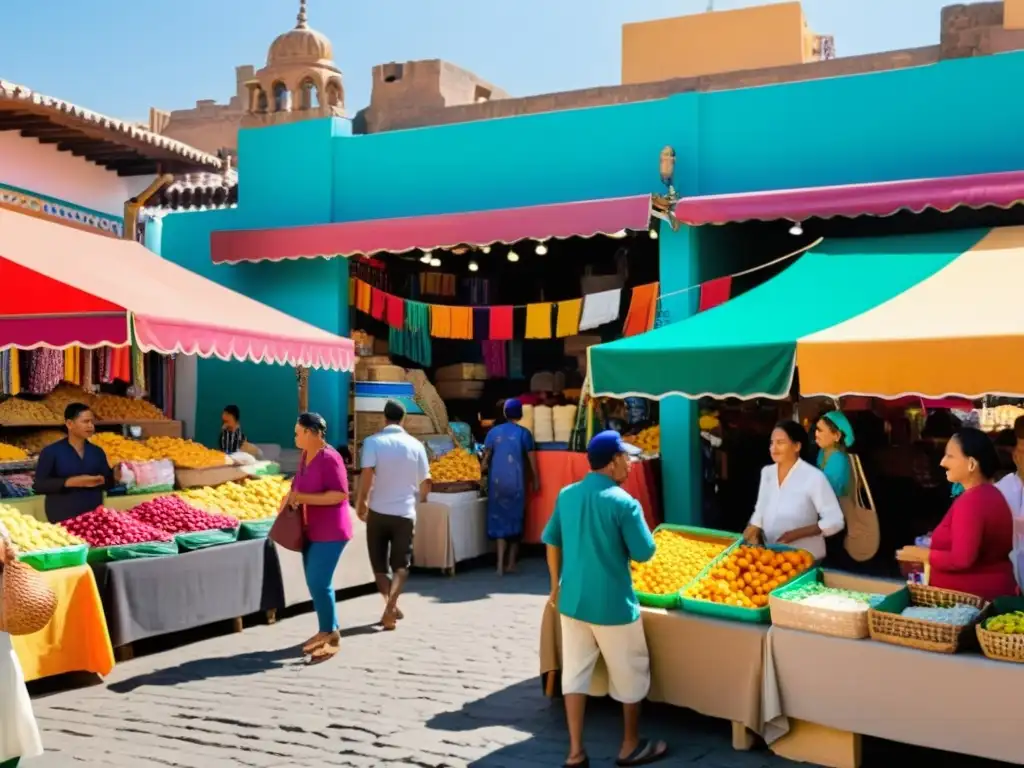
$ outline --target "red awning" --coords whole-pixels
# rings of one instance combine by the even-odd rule
[[[460,245],[486,246],[498,243],[509,244],[528,239],[539,240],[587,237],[627,230],[648,229],[651,213],[650,195],[637,196],[497,210],[259,230],[213,232],[211,239],[212,260],[216,263],[234,263],[309,258],[395,253],[456,247]]]
[[[692,225],[719,224],[756,220],[760,221],[787,220],[796,222],[816,218],[873,216],[884,217],[904,211],[919,213],[927,209],[948,212],[960,207],[976,209],[987,207],[1008,208],[1024,201],[1024,171],[925,179],[902,180],[891,182],[779,190],[760,192],[684,198],[674,207],[674,215],[681,222]]]
[[[132,329],[140,349],[168,353],[182,353],[222,359],[286,364],[334,370],[352,370],[355,360],[353,341],[327,332],[231,290],[156,255],[134,241],[114,239],[0,209],[0,285],[4,286],[0,307],[0,348],[124,346],[131,342]]]

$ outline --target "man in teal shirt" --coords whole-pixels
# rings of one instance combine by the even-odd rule
[[[571,747],[565,766],[590,766],[582,741],[586,699],[598,657],[603,657],[608,671],[610,696],[624,705],[624,737],[616,765],[624,766],[643,765],[662,758],[668,745],[639,737],[640,704],[650,688],[650,663],[639,607],[632,583],[629,561],[646,562],[655,555],[655,544],[639,503],[620,487],[629,475],[631,459],[641,451],[623,442],[618,432],[606,431],[592,437],[587,450],[591,472],[581,481],[562,489],[543,535],[552,585],[551,602],[560,613],[562,644],[562,685]]]

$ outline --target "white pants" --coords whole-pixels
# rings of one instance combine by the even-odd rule
[[[561,615],[562,657],[562,693],[587,695],[590,691],[594,670],[599,658],[603,658],[608,672],[610,697],[621,703],[632,704],[640,702],[647,696],[650,686],[650,667],[649,654],[641,619],[626,625],[594,625]]]
[[[43,753],[40,737],[19,662],[7,633],[0,632],[0,763],[17,757],[28,758],[37,757]]]

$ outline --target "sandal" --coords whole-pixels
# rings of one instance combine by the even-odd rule
[[[584,754],[582,761],[573,763],[571,762],[565,762],[562,768],[589,768],[590,764],[588,755]]]
[[[626,767],[647,765],[658,761],[665,757],[668,751],[668,746],[666,742],[662,741],[652,741],[648,739],[641,739],[637,747],[626,758],[617,758],[615,766]]]
[[[340,644],[330,643],[326,643],[314,651],[311,655],[308,664],[313,665],[325,662],[337,655],[340,650]]]
[[[302,649],[303,655],[310,655],[325,644],[331,636],[327,633],[319,633],[303,644]]]

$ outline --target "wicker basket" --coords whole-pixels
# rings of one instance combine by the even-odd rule
[[[952,654],[957,651],[961,643],[973,636],[973,623],[963,626],[949,625],[917,619],[907,618],[901,615],[872,608],[869,612],[870,635],[873,640],[927,651]],[[988,603],[976,595],[915,584],[908,584],[911,606],[950,607],[959,604],[969,605],[979,609],[978,621],[983,618],[989,607]]]
[[[1024,663],[1024,635],[1010,635],[987,630],[979,623],[976,628],[977,637],[984,655],[990,659],[1018,663]]]
[[[849,639],[863,639],[869,637],[869,611],[846,611],[810,606],[795,602],[773,594],[769,598],[772,625],[776,626]]]

